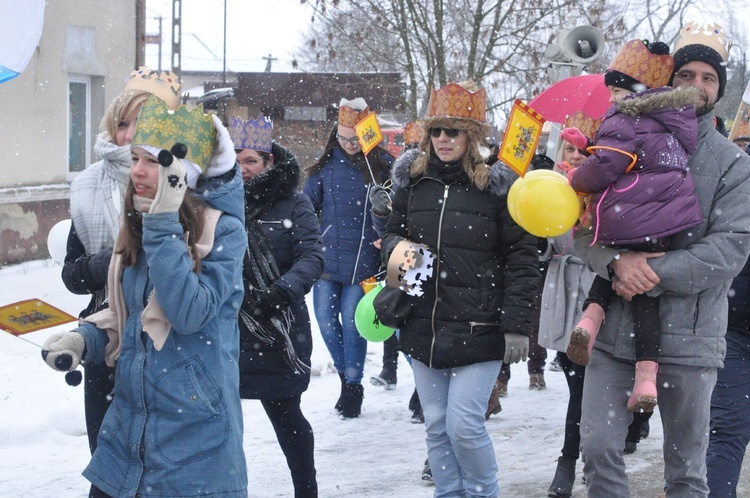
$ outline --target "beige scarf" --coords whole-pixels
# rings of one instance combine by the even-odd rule
[[[110,262],[108,273],[109,307],[84,319],[107,332],[109,340],[105,350],[105,361],[108,366],[114,367],[121,351],[121,337],[127,318],[127,310],[122,289],[121,280],[123,269],[122,257],[119,252],[122,244],[121,231],[115,243],[115,250]],[[153,341],[156,350],[161,350],[171,330],[171,325],[164,314],[153,289],[149,296],[147,305],[141,315],[142,328]],[[205,221],[203,232],[196,244],[196,251],[201,260],[206,257],[213,247],[216,225],[222,212],[207,206],[204,211]],[[152,200],[133,195],[134,207],[139,213],[148,213]],[[193,263],[193,272],[200,273],[200,264],[193,259],[192,251],[187,242],[189,234],[185,233],[184,237],[186,242],[187,250]],[[124,222],[123,229],[127,226]]]

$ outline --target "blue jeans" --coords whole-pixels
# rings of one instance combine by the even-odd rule
[[[723,369],[718,370],[717,382],[712,394],[711,402],[710,437],[706,457],[708,485],[711,497],[736,497],[736,488],[739,478],[747,445],[750,441],[750,334],[729,327],[726,336],[727,351]]]
[[[352,285],[321,279],[315,285],[313,289],[313,302],[315,315],[323,338],[338,373],[345,376],[347,383],[361,383],[367,350],[367,341],[361,337],[356,328],[354,319],[356,307],[365,293],[359,284]]]
[[[412,363],[415,383],[425,417],[426,439],[429,460],[435,486],[434,498],[460,498],[480,497],[495,498],[499,495],[498,470],[493,445],[485,426],[485,413],[489,397],[501,366],[501,361],[484,362],[461,367],[440,370],[431,368],[414,359]]]

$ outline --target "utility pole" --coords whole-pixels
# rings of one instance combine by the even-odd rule
[[[222,80],[225,87],[226,85],[226,60],[227,38],[227,0],[224,0],[224,28],[223,51],[223,76]]]
[[[135,69],[145,64],[145,51],[146,37],[145,33],[146,17],[145,15],[146,11],[146,0],[136,0],[135,7],[136,23],[135,30],[136,28]]]
[[[181,27],[182,15],[181,17],[182,5],[182,0],[173,0],[172,3],[172,71],[181,77],[181,36],[182,32]]]
[[[272,64],[273,61],[277,61],[279,59],[271,57],[273,55],[269,53],[268,57],[263,57],[263,59],[267,61],[267,63],[265,68],[265,72],[271,72],[271,68]]]
[[[162,15],[154,18],[158,21],[158,34],[145,34],[144,40],[146,45],[151,44],[156,44],[158,47],[158,70],[161,71],[162,67],[162,41],[163,19]],[[138,65],[144,65],[146,63]]]

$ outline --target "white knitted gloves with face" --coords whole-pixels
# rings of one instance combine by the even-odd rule
[[[82,360],[85,352],[85,341],[82,335],[77,332],[70,331],[51,335],[44,343],[42,353],[42,358],[52,369],[65,372],[75,370]]]
[[[177,212],[182,203],[188,186],[185,168],[182,160],[187,152],[187,146],[178,143],[173,146],[171,151],[162,150],[157,157],[160,165],[159,172],[159,182],[157,192],[149,210],[150,214]]]

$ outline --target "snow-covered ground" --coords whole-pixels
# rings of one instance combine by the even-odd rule
[[[319,492],[321,497],[431,497],[433,488],[419,477],[426,455],[423,427],[411,423],[407,405],[413,389],[413,375],[403,356],[399,362],[398,388],[389,392],[366,381],[381,370],[382,344],[370,343],[365,374],[365,398],[361,417],[342,421],[332,409],[339,394],[340,380],[331,367],[328,353],[314,323],[313,369],[317,372],[303,398],[303,409],[315,432]],[[69,387],[63,377],[42,362],[39,348],[9,334],[0,332],[0,496],[17,498],[86,497],[89,484],[80,474],[89,458],[84,419],[82,387]],[[546,497],[562,444],[567,392],[562,372],[546,372],[547,390],[529,391],[526,364],[513,365],[508,398],[502,398],[503,411],[489,420],[488,429],[492,435],[500,469],[501,493],[503,497]],[[293,495],[289,472],[271,426],[258,401],[244,400],[245,436],[244,445],[248,462],[249,496],[256,498],[289,497]],[[61,283],[59,266],[49,259],[0,268],[0,305],[37,297],[76,316],[89,298],[70,294]],[[651,436],[639,444],[637,453],[627,456],[633,496],[657,497],[663,484],[661,460],[662,431],[657,411],[651,422]],[[23,335],[40,346],[52,332],[69,329],[69,325]],[[574,497],[584,497],[580,462]],[[743,486],[749,481],[745,472]]]

